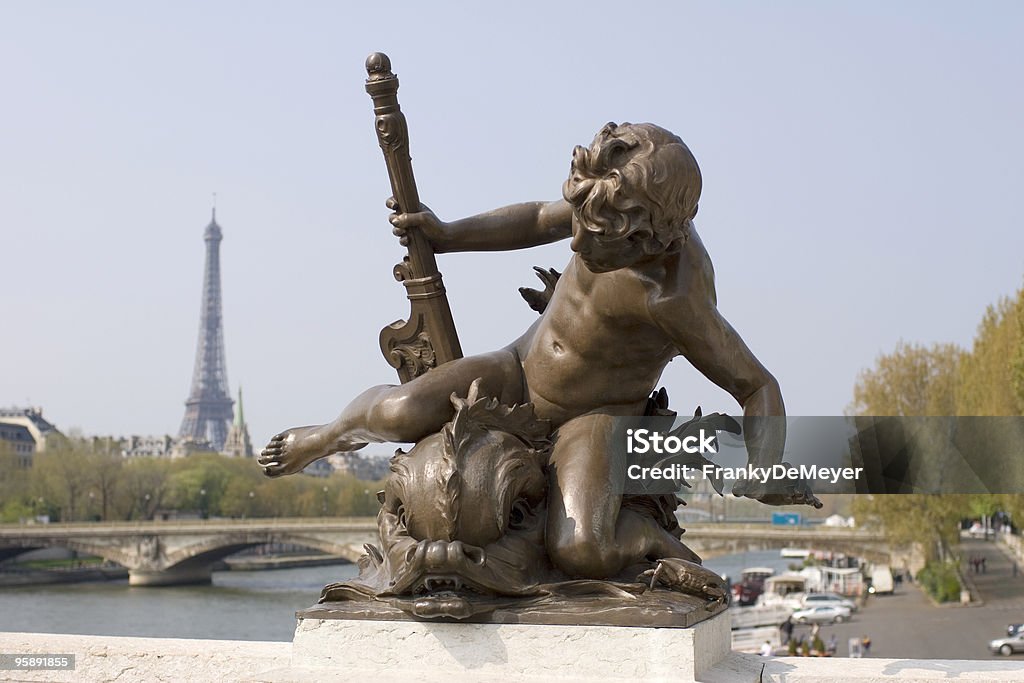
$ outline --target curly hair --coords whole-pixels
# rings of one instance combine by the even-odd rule
[[[701,174],[695,158],[679,137],[654,124],[607,123],[598,133],[589,148],[578,146],[574,149],[569,178],[563,183],[563,197],[574,207],[588,230],[608,242],[627,240],[638,242],[648,255],[677,252],[688,237],[692,219],[696,215],[701,188]]]

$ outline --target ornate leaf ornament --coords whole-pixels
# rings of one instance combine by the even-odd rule
[[[443,447],[441,461],[435,475],[441,493],[437,501],[439,512],[444,524],[444,531],[449,541],[455,540],[460,509],[461,479],[458,469],[457,457],[460,448],[467,438],[465,427],[465,416],[457,413],[455,419],[443,428]]]
[[[465,400],[452,393],[451,401],[456,410],[456,417],[452,424],[453,430],[457,426],[460,415],[465,415],[469,423],[484,429],[495,429],[514,435],[528,445],[538,450],[545,450],[550,447],[551,422],[536,417],[533,405],[529,403],[509,406],[503,404],[496,398],[489,398],[480,396],[480,385],[482,381],[479,377],[471,385]]]

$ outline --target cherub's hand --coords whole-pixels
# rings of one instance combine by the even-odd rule
[[[808,483],[802,479],[798,480],[770,481],[766,484],[758,480],[740,479],[732,486],[732,494],[736,496],[750,498],[768,505],[799,505],[804,504],[819,508],[823,506],[822,502],[813,494]]]
[[[420,231],[437,251],[443,250],[449,239],[448,225],[442,221],[426,206],[421,204],[421,211],[413,213],[403,213],[393,197],[387,200],[386,206],[395,212],[389,219],[393,226],[393,233],[400,238],[400,242],[404,247],[409,245],[408,229],[413,226]]]

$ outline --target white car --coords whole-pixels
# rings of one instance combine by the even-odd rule
[[[834,624],[849,620],[851,616],[851,611],[843,607],[832,605],[826,606],[818,606],[793,612],[792,618],[794,622],[803,624],[808,623],[830,623]]]
[[[854,602],[835,593],[825,592],[827,593],[816,593],[804,595],[803,603],[803,607],[808,608],[819,606],[836,606],[845,608],[851,612],[857,611],[857,606]]]
[[[1007,656],[1020,652],[1024,652],[1024,633],[1018,633],[1014,635],[990,641],[989,646],[990,651],[994,654],[998,653]]]

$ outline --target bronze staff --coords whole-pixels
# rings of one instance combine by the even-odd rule
[[[389,363],[398,370],[400,381],[404,383],[443,363],[463,357],[451,311],[432,247],[419,230],[413,229],[408,232],[408,253],[394,269],[395,278],[405,286],[411,307],[409,321],[399,320],[382,329],[380,337],[381,350]],[[365,62],[368,75],[365,88],[373,100],[377,135],[385,158],[397,211],[409,213],[420,211],[420,203],[411,165],[407,124],[397,99],[398,79],[392,72],[389,57],[379,52],[370,55]]]

